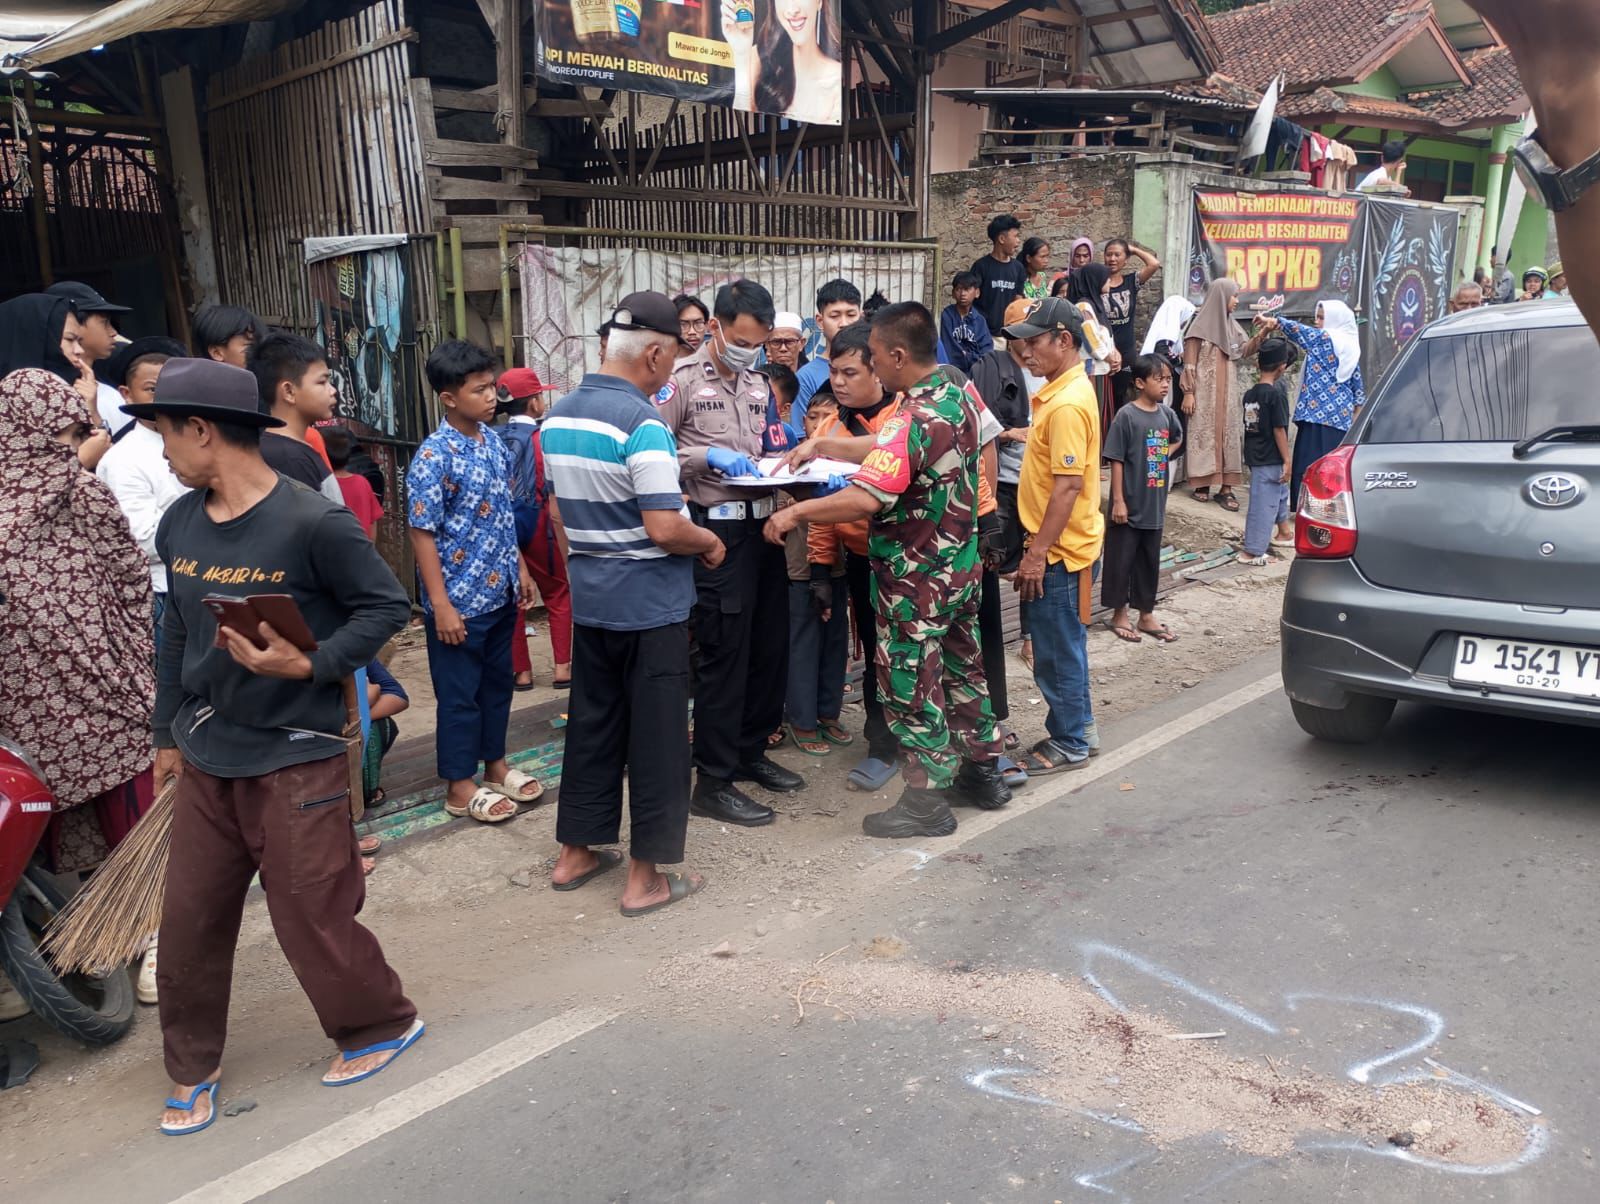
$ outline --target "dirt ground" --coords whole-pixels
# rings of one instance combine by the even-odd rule
[[[382,851],[362,918],[375,929],[430,1021],[535,998],[553,1003],[635,985],[641,968],[662,958],[698,949],[731,930],[753,939],[795,928],[838,905],[862,869],[886,850],[860,833],[861,815],[888,805],[900,782],[875,797],[849,792],[843,783],[856,749],[815,760],[785,746],[775,759],[807,775],[809,789],[777,800],[778,822],[750,831],[699,819],[691,821],[687,867],[706,876],[707,890],[687,915],[626,922],[607,889],[570,899],[544,888],[554,855],[554,807],[534,808],[511,823],[492,828],[460,821]],[[29,1086],[4,1093],[2,1130],[40,1138],[0,1141],[0,1186],[31,1181],[79,1157],[112,1155],[117,1145],[143,1136],[165,1085],[154,1009],[143,1009],[130,1035],[109,1049],[89,1050],[66,1042],[30,1020],[25,1035],[40,1045],[43,1065]],[[1109,721],[1175,695],[1274,646],[1286,563],[1261,568],[1230,568],[1208,584],[1191,584],[1174,593],[1159,612],[1180,642],[1124,644],[1101,626],[1089,634],[1096,716]],[[230,1055],[229,1088],[236,1094],[324,1061],[328,1050],[272,934],[259,891],[247,909],[235,972],[232,1031],[250,1036]],[[1212,549],[1241,530],[1240,516],[1175,495],[1167,540],[1192,549]],[[432,729],[433,708],[420,629],[404,635],[390,665],[412,693],[413,709],[401,719],[405,737]],[[1025,665],[1010,657],[1011,724],[1026,744],[1043,736],[1044,708]],[[515,696],[519,707],[549,699],[550,646],[540,618],[530,641],[539,689]],[[53,1122],[93,1103],[96,1124],[63,1128]],[[846,727],[860,732],[860,707],[845,712]]]

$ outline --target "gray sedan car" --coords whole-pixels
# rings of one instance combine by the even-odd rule
[[[1546,302],[1474,310],[1439,320],[1414,338],[1376,389],[1343,444],[1308,472],[1296,520],[1296,559],[1289,578],[1281,624],[1283,679],[1297,720],[1306,733],[1325,740],[1360,743],[1378,736],[1400,699],[1600,726],[1600,346],[1574,305]]]

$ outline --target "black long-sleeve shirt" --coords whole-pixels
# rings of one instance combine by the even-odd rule
[[[205,513],[206,490],[196,490],[179,499],[166,513],[156,534],[156,549],[169,570],[170,590],[165,614],[153,727],[156,747],[180,747],[188,763],[219,777],[251,777],[339,754],[346,715],[341,680],[366,664],[411,617],[407,595],[353,515],[303,485],[281,477],[276,488],[246,513],[228,522],[215,522]],[[208,594],[239,596],[270,593],[292,594],[317,643],[310,682],[255,675],[216,645],[217,622],[201,601]]]

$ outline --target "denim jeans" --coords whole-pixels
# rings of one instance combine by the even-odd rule
[[[1044,575],[1044,597],[1024,604],[1034,645],[1034,680],[1049,709],[1045,726],[1050,739],[1063,748],[1074,762],[1089,755],[1085,729],[1093,723],[1087,660],[1087,629],[1079,618],[1079,574],[1059,563],[1050,565]]]
[[[1283,465],[1249,467],[1249,500],[1243,540],[1244,551],[1251,556],[1260,556],[1268,551],[1275,524],[1287,522],[1289,515],[1289,484],[1279,482]]]
[[[837,720],[841,712],[849,636],[848,595],[844,576],[831,578],[833,601],[830,619],[825,625],[812,609],[809,581],[789,581],[789,624],[790,652],[785,710],[787,722],[803,731],[816,731],[819,719]]]

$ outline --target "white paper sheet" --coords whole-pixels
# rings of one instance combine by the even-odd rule
[[[769,456],[757,461],[762,474],[758,477],[745,476],[724,478],[722,483],[730,486],[768,487],[792,484],[826,484],[830,476],[837,475],[848,479],[860,470],[860,464],[820,457],[807,463],[797,472],[777,472],[782,456]]]

